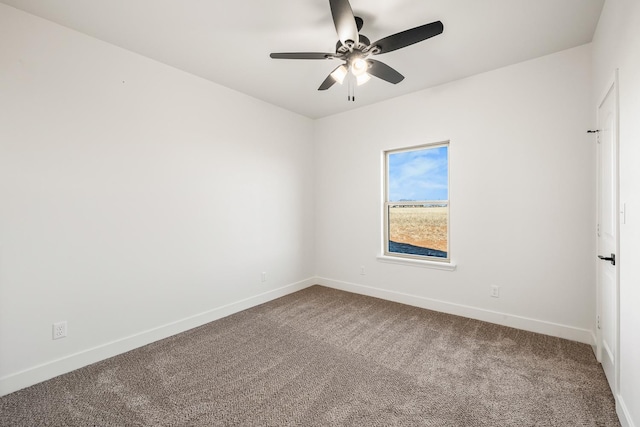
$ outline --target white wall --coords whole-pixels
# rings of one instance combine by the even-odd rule
[[[69,370],[309,285],[314,272],[312,121],[212,83],[0,4],[0,395]],[[68,320],[69,337],[52,341],[52,322]],[[262,271],[267,272],[267,283],[260,283]]]
[[[317,270],[323,284],[421,306],[592,343],[595,313],[594,250],[595,146],[586,132],[592,124],[590,60],[590,44],[316,121],[317,214],[316,237]],[[453,272],[384,263],[375,258],[381,252],[382,196],[382,150],[450,140],[451,255],[458,268]],[[490,284],[502,286],[500,299],[489,297]],[[366,275],[360,275],[360,266],[365,266]]]
[[[620,203],[626,205],[626,223],[620,225],[620,359],[619,363],[620,375],[619,393],[617,397],[619,415],[624,425],[640,426],[640,328],[640,265],[637,261],[640,257],[640,171],[638,167],[640,156],[640,4],[635,0],[607,0],[605,4],[593,42],[593,94],[592,109],[596,108],[608,82],[613,78],[615,68],[619,69],[619,111],[620,133],[619,137],[620,173]]]

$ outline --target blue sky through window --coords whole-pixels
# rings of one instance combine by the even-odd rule
[[[443,146],[427,148],[388,154],[388,181],[389,201],[394,202],[411,200],[415,201],[438,200],[448,200],[448,146]]]

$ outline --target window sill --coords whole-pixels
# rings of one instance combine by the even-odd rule
[[[454,262],[447,263],[414,259],[388,256],[384,255],[378,255],[377,257],[378,261],[389,263],[398,264],[428,268],[448,271],[452,271],[456,270],[457,266]]]

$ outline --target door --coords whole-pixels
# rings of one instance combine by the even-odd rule
[[[609,88],[599,107],[598,112],[598,226],[597,246],[599,258],[597,270],[599,318],[598,317],[599,346],[598,351],[603,368],[614,396],[617,392],[618,346],[618,269],[619,263],[617,258],[618,252],[618,179],[617,167],[618,163],[617,140],[617,78]]]

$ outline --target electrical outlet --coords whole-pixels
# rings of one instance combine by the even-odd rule
[[[261,280],[262,282],[266,282],[267,280],[267,274],[266,272],[262,272],[261,275]]]
[[[366,267],[362,266],[360,268],[360,273],[361,275],[365,275],[366,274],[365,272],[365,268]]]
[[[491,287],[490,296],[494,298],[499,298],[500,296],[500,287],[495,285],[492,285]]]
[[[53,337],[52,335],[53,340],[63,338],[67,336],[67,321],[60,321],[62,322],[57,322],[53,324]]]

